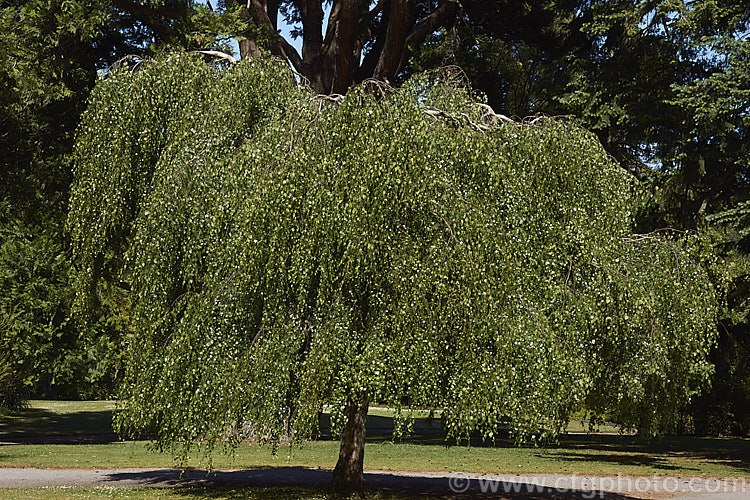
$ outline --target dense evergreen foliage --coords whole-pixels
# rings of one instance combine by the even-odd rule
[[[75,294],[71,284],[69,241],[63,230],[71,178],[68,156],[72,150],[73,136],[87,97],[95,82],[97,66],[113,62],[114,51],[133,48],[122,41],[115,23],[105,23],[107,9],[96,3],[66,3],[41,1],[15,2],[6,1],[0,5],[0,182],[0,319],[7,326],[0,331],[0,347],[11,373],[3,385],[4,399],[10,401],[29,396],[62,397],[100,397],[113,393],[112,381],[121,349],[116,331],[103,328],[80,328],[70,319],[70,307]]]
[[[232,24],[237,19],[229,13],[211,14],[206,7],[192,6],[192,14],[180,22],[170,21],[168,33],[160,27],[157,17],[148,17],[137,3],[101,1],[7,0],[0,2],[0,188],[0,319],[8,326],[0,332],[0,349],[11,373],[1,400],[33,396],[58,398],[105,397],[113,395],[122,347],[120,337],[126,332],[127,306],[117,288],[105,287],[100,290],[102,301],[91,324],[76,324],[69,313],[73,298],[69,239],[64,229],[71,178],[70,161],[74,132],[98,74],[123,56],[152,53],[169,40],[195,48],[221,48],[222,39],[212,34]]]
[[[553,435],[575,410],[586,408],[648,434],[673,429],[681,407],[707,378],[717,295],[696,258],[701,241],[662,234],[632,235],[634,179],[610,160],[593,135],[573,125],[543,118],[529,123],[507,122],[474,101],[461,85],[441,74],[409,80],[399,89],[360,87],[337,99],[315,97],[275,61],[247,61],[220,71],[196,56],[175,54],[136,66],[122,66],[97,84],[78,133],[70,224],[81,273],[78,282],[79,297],[88,299],[95,281],[105,271],[131,288],[134,334],[128,345],[122,429],[154,432],[161,447],[179,446],[184,454],[197,445],[235,444],[242,433],[230,433],[250,421],[272,443],[285,433],[301,439],[315,431],[319,410],[330,404],[337,430],[345,430],[370,401],[397,407],[441,408],[448,434],[461,439],[476,430],[491,438],[500,424],[510,425],[521,438],[540,430]]]

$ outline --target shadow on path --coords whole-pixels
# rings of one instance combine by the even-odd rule
[[[507,482],[444,476],[434,477],[415,475],[393,474],[385,472],[365,472],[365,482],[369,490],[398,494],[454,498],[496,498],[557,500],[580,499],[628,500],[636,498],[619,494],[594,491],[571,491],[522,482]],[[137,484],[150,487],[212,487],[217,488],[272,487],[327,489],[331,481],[331,471],[299,468],[270,468],[253,470],[219,471],[209,474],[200,470],[181,471],[172,469],[109,473],[102,478],[108,486],[118,486],[118,483]]]

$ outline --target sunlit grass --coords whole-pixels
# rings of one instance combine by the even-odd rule
[[[750,443],[727,440],[724,448],[705,448],[701,450],[670,450],[626,443],[578,442],[566,443],[554,448],[515,447],[508,443],[498,447],[484,447],[446,446],[437,444],[399,443],[369,440],[365,449],[365,467],[369,470],[400,471],[456,471],[511,474],[552,473],[610,475],[622,474],[631,475],[728,476],[750,476],[750,468],[747,463],[728,457],[732,450]],[[207,461],[200,456],[192,457],[184,464],[175,463],[169,453],[155,453],[146,449],[146,443],[130,441],[98,445],[21,445],[5,446],[0,449],[0,467],[81,468],[207,466]],[[298,447],[281,446],[274,456],[270,448],[247,443],[242,444],[232,456],[219,452],[213,455],[213,466],[217,468],[252,468],[277,467],[334,468],[338,453],[338,441],[313,441]]]
[[[535,473],[659,475],[702,476],[750,476],[750,464],[745,450],[750,449],[750,439],[668,438],[648,442],[628,435],[572,435],[562,437],[560,442],[546,447],[518,447],[512,440],[500,440],[494,443],[471,443],[475,446],[448,446],[439,433],[421,434],[395,444],[388,433],[379,432],[392,426],[392,409],[373,408],[367,423],[373,432],[369,434],[365,451],[365,467],[370,470],[399,471],[460,471],[482,473]],[[192,457],[184,464],[175,463],[170,453],[155,453],[147,450],[145,441],[127,441],[104,444],[20,444],[0,447],[0,467],[78,468],[208,466],[207,460],[199,456]],[[116,403],[107,401],[68,402],[52,401],[32,401],[28,410],[0,418],[0,441],[4,438],[36,436],[74,436],[88,434],[111,434],[111,415]],[[296,467],[331,469],[338,456],[339,441],[323,439],[292,447],[282,445],[274,456],[270,448],[244,442],[231,456],[217,449],[213,456],[213,467],[222,468]],[[428,417],[426,412],[418,417]]]

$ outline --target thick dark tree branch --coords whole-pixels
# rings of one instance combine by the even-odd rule
[[[406,0],[384,0],[374,9],[382,9],[384,18],[377,29],[374,44],[366,55],[357,74],[357,80],[361,81],[371,77],[378,79],[392,79],[406,63],[411,52],[411,48],[415,47],[423,43],[427,36],[441,26],[448,26],[453,23],[461,6],[458,0],[445,0],[431,13],[417,21],[409,9],[413,3]]]
[[[137,19],[153,31],[156,36],[162,40],[168,40],[170,30],[161,18],[172,19],[179,19],[186,16],[187,11],[183,9],[158,8],[146,6],[130,0],[113,0],[113,5],[118,8],[131,14]]]
[[[319,59],[322,52],[323,40],[322,28],[324,15],[322,2],[315,0],[296,0],[295,3],[299,10],[302,22],[303,30],[303,36],[302,57],[308,65],[312,60]]]
[[[173,19],[179,19],[184,17],[187,13],[186,9],[180,8],[154,7],[147,6],[130,0],[114,0],[113,2],[115,6],[131,13],[137,16],[162,17]]]
[[[279,35],[276,43],[274,47],[278,46],[281,50],[281,55],[288,59],[293,66],[296,71],[302,73],[305,68],[302,59],[296,49],[285,39]]]
[[[372,77],[384,46],[385,34],[386,28],[385,23],[381,22],[374,26],[362,26],[362,35],[373,40],[373,44],[365,55],[359,68],[356,77],[356,81],[362,81]],[[390,0],[382,0],[375,8],[383,11],[387,11],[390,4]],[[376,13],[370,21],[378,14]]]
[[[266,11],[270,21],[271,21],[272,27],[274,31],[278,31],[278,15],[280,0],[266,0]]]
[[[367,25],[382,11],[386,0],[379,0],[375,7],[364,15],[362,17],[359,22],[360,26]]]
[[[327,48],[331,46],[333,42],[335,35],[335,26],[340,18],[342,9],[342,4],[341,0],[335,0],[332,5],[330,10],[329,15],[324,41],[324,46]]]
[[[429,35],[442,26],[446,26],[456,19],[456,16],[461,6],[459,0],[444,0],[435,11],[426,16],[419,21],[406,39],[405,48],[405,57],[407,57],[412,48],[421,45]]]
[[[286,58],[299,73],[305,76],[316,91],[322,93],[344,93],[353,82],[371,78],[385,81],[392,80],[406,62],[410,53],[409,46],[419,45],[430,34],[441,26],[446,26],[453,22],[460,6],[458,0],[443,0],[436,9],[418,21],[418,0],[381,0],[371,9],[369,0],[333,0],[325,34],[323,28],[324,13],[322,0],[291,0],[301,20],[303,42],[301,55],[281,35],[277,37],[271,49],[273,54]],[[280,2],[276,0],[236,0],[244,6],[247,19],[257,26],[266,26],[276,34],[275,22]],[[250,39],[241,44],[241,57],[260,55]],[[362,52],[368,41],[372,42],[362,62]]]
[[[296,49],[285,39],[277,34],[275,41],[271,48],[272,54],[287,58],[298,72],[304,72],[304,65],[302,59]],[[269,16],[267,10],[267,5],[258,0],[248,0],[246,7],[252,20],[259,26],[266,26],[275,33],[274,23]]]
[[[338,8],[334,22],[329,21],[328,33],[326,37],[334,43],[326,44],[334,66],[333,78],[331,83],[330,92],[344,94],[353,81],[354,73],[358,64],[354,59],[355,49],[358,32],[358,24],[361,2],[357,0],[341,0],[335,4]],[[330,18],[333,19],[333,10]]]
[[[358,37],[355,49],[355,60],[360,61],[361,59],[363,49],[369,40],[373,39],[374,29],[374,20],[383,9],[386,2],[386,0],[379,0],[377,4],[372,10],[368,11],[365,9],[363,14],[359,21],[358,32]],[[358,81],[363,80],[360,76],[364,64],[360,64],[354,79]],[[370,68],[374,68],[374,63],[370,64]]]
[[[387,15],[384,42],[376,65],[373,74],[374,79],[386,81],[392,80],[399,69],[406,49],[405,42],[416,21],[416,0],[390,0],[388,10],[383,16]]]

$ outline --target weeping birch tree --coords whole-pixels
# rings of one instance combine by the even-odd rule
[[[411,408],[440,408],[446,434],[459,440],[477,432],[489,439],[504,425],[520,436],[556,434],[581,407],[648,434],[670,429],[681,405],[697,392],[711,370],[707,357],[715,311],[715,295],[696,257],[700,239],[665,233],[631,235],[634,180],[608,157],[592,134],[563,121],[540,119],[518,123],[491,112],[447,71],[414,78],[397,91],[372,82],[342,95],[318,96],[294,80],[280,62],[260,59],[217,69],[194,54],[175,54],[117,68],[99,80],[77,134],[74,185],[69,220],[78,266],[78,308],[83,313],[95,300],[103,276],[129,290],[134,333],[127,346],[125,409],[117,418],[121,432],[153,433],[159,448],[177,450],[178,456],[241,444],[243,426],[251,422],[259,440],[276,444],[284,435],[300,441],[316,433],[320,410],[329,407],[341,447],[332,482],[342,492],[362,489],[366,413],[371,402],[393,407],[407,419]]]

